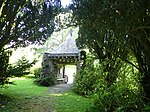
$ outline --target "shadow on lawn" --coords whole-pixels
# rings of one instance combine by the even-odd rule
[[[6,105],[8,102],[12,100],[11,98],[2,94],[0,94],[0,106]]]

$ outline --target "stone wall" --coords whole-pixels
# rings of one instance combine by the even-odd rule
[[[53,74],[57,75],[58,69],[57,67],[57,63],[52,60],[48,58],[48,54],[44,54],[43,58],[42,67],[41,77],[48,77],[49,75],[53,75]]]

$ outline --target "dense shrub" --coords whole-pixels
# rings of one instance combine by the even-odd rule
[[[35,77],[35,78],[39,78],[41,73],[41,67],[36,67],[38,68],[34,68],[33,73]]]
[[[98,110],[98,112],[100,111],[115,112],[126,112],[130,110],[130,112],[140,111],[144,107],[144,103],[142,99],[142,94],[138,91],[140,90],[134,89],[129,87],[129,85],[124,85],[117,83],[109,87],[100,87],[102,88],[97,87],[97,91],[92,95],[93,100],[93,104],[91,106],[90,110]]]
[[[119,68],[117,71],[113,70],[115,72],[112,74],[108,73],[108,71],[105,71],[105,65],[108,63],[107,60],[100,62],[94,59],[94,58],[91,54],[87,57],[85,69],[81,70],[81,75],[77,74],[75,80],[73,87],[75,92],[80,94],[83,95],[89,95],[92,97],[93,101],[89,109],[90,112],[92,111],[97,112],[124,112],[128,111],[132,112],[136,111],[139,112],[143,110],[148,110],[149,106],[145,104],[144,105],[143,96],[144,96],[142,90],[140,83],[140,76],[141,76],[138,71],[129,64],[124,62],[120,62],[121,64],[121,68],[119,64]],[[108,74],[110,78],[111,77],[115,75],[116,74],[118,75],[114,76],[117,78],[115,80],[114,78],[110,84],[110,79],[108,84]]]
[[[30,69],[37,61],[35,59],[31,62],[27,59],[26,59],[24,55],[22,58],[21,56],[21,60],[20,58],[16,63],[12,64],[9,65],[7,71],[7,73],[11,76],[17,76],[18,77],[29,74],[30,73]]]
[[[95,88],[95,86],[97,79],[99,79],[102,74],[101,75],[101,71],[95,70],[98,68],[94,67],[94,58],[90,56],[89,55],[86,61],[86,67],[82,69],[80,74],[76,74],[75,77],[75,82],[73,84],[73,90],[77,93],[81,95],[91,95],[93,92]]]
[[[50,74],[49,76],[44,77],[40,77],[35,80],[35,83],[41,86],[51,86],[56,84],[56,76],[54,74]]]

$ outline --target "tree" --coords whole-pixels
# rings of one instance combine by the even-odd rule
[[[150,1],[144,0],[121,0],[123,1],[117,0],[114,1],[110,0],[74,0],[74,13],[75,17],[78,22],[77,23],[80,27],[80,32],[79,41],[81,41],[87,46],[91,48],[95,52],[99,55],[103,54],[102,55],[102,56],[107,54],[107,58],[109,53],[111,54],[111,57],[117,57],[121,59],[123,61],[127,62],[137,69],[138,69],[141,75],[141,76],[138,77],[142,77],[141,82],[145,95],[145,100],[149,102],[150,96],[150,89],[149,91],[150,85],[150,50],[149,52],[150,46]],[[131,56],[136,58],[137,62],[132,62]],[[98,58],[102,58],[101,56]]]
[[[52,2],[51,0],[50,1],[40,0],[35,1],[33,0],[1,0],[0,5],[0,52],[2,55],[0,55],[0,59],[1,59],[3,58],[3,54],[6,53],[5,56],[6,55],[4,59],[3,60],[6,62],[5,60],[8,60],[9,55],[5,52],[11,48],[19,46],[25,46],[34,43],[43,43],[51,34],[54,30],[54,18],[57,13],[58,13],[60,4],[60,0],[56,0]],[[2,78],[0,79],[7,78],[6,75],[6,73],[7,63],[2,63],[0,67],[0,75]]]
[[[7,72],[9,75],[9,76],[13,76],[20,77],[21,76],[30,74],[30,68],[38,61],[35,59],[33,59],[31,63],[25,56],[22,56],[16,63],[8,65]]]

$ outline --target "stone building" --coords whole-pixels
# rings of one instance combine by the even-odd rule
[[[76,65],[76,71],[79,75],[80,69],[80,65],[82,60],[85,56],[86,55],[82,55],[79,51],[76,45],[74,38],[72,36],[72,30],[70,30],[70,35],[66,38],[65,42],[64,42],[61,44],[55,49],[51,52],[45,52],[43,58],[42,66],[42,70],[41,77],[46,77],[50,75],[55,75],[53,76],[58,78],[56,78],[58,82],[65,83],[67,82],[67,78],[65,74],[65,66],[69,64],[70,65]],[[62,74],[60,71],[62,68]]]

